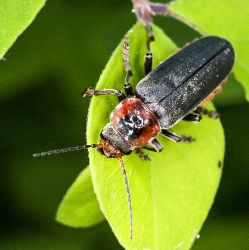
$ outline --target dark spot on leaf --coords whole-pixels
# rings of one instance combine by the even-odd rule
[[[222,161],[218,161],[218,167],[221,168],[222,168]]]

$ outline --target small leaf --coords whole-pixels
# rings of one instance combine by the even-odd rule
[[[69,226],[78,227],[84,227],[91,226],[102,221],[104,217],[99,208],[99,205],[94,192],[93,189],[90,171],[89,167],[82,171],[76,180],[69,189],[66,194],[61,203],[57,212],[56,219],[59,222],[65,224]]]
[[[46,0],[38,0],[34,1],[28,0],[29,1],[17,0],[2,0],[0,10],[0,39],[1,43],[0,48],[0,59],[7,51],[17,38],[27,27],[33,20],[39,11],[43,6]]]
[[[222,172],[219,166],[223,162],[224,152],[224,138],[223,131],[220,121],[204,117],[200,124],[195,124],[182,121],[172,129],[179,134],[192,135],[197,141],[190,144],[182,143],[176,144],[160,136],[158,138],[164,147],[163,153],[148,152],[151,161],[142,161],[135,153],[124,157],[125,166],[129,182],[133,209],[133,240],[129,239],[130,224],[125,185],[119,164],[116,159],[108,159],[100,154],[95,150],[90,150],[90,164],[94,188],[102,210],[120,243],[127,249],[189,249],[201,228],[206,218],[215,196]],[[118,102],[116,96],[103,96],[93,97],[89,110],[87,136],[89,144],[99,141],[99,135],[105,124],[109,122],[109,115]],[[134,76],[131,79],[133,86],[143,77],[143,62],[146,49],[147,35],[143,26],[138,22],[126,35],[130,40],[130,60]],[[111,88],[123,90],[125,74],[122,58],[123,40],[110,59],[97,84],[97,89]],[[165,35],[160,29],[153,25],[156,41],[151,44],[152,51],[154,56],[154,67],[175,51],[176,47]],[[208,103],[207,108],[213,109],[212,103]]]
[[[245,88],[247,100],[249,100],[249,45],[249,33],[247,32],[249,25],[249,6],[248,1],[244,0],[235,1],[231,0],[222,1],[208,0],[210,1],[202,0],[197,1],[185,0],[173,1],[170,5],[170,9],[182,16],[196,25],[195,28],[202,33],[204,32],[209,34],[216,35],[226,38],[232,43],[236,53],[236,63],[233,71],[237,79]]]

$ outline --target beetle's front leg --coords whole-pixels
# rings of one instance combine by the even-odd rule
[[[130,64],[129,50],[130,50],[129,42],[129,38],[126,37],[124,41],[123,49],[122,51],[122,55],[124,62],[123,61],[124,68],[126,72],[125,82],[124,87],[125,92],[127,96],[132,96],[134,95],[134,91],[133,91],[132,87],[129,82],[131,76],[133,75]]]
[[[126,97],[122,91],[120,91],[112,89],[96,90],[95,90],[91,88],[87,88],[82,94],[83,97],[88,96],[95,96],[102,95],[115,94],[117,97],[119,101],[120,102],[126,98]]]
[[[153,55],[151,51],[150,50],[150,43],[155,40],[152,28],[150,25],[146,25],[146,29],[148,34],[147,45],[147,52],[145,56],[144,63],[144,70],[146,76],[152,69]]]

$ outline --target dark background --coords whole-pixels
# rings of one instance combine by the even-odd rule
[[[94,87],[102,70],[119,42],[136,21],[135,16],[131,13],[132,5],[130,1],[121,1],[117,0],[107,1],[49,0],[30,27],[22,34],[0,63],[0,80],[5,89],[0,95],[1,158],[0,175],[0,249],[73,249],[122,249],[106,222],[88,229],[74,229],[58,224],[54,219],[58,205],[66,191],[82,169],[88,164],[87,152],[83,151],[47,157],[33,158],[31,154],[42,151],[85,144],[85,127],[89,98],[81,98],[81,92],[88,86]],[[217,97],[216,104],[225,130],[226,140],[226,155],[222,180],[214,205],[208,218],[193,249],[249,249],[249,151],[248,147],[249,105],[245,101],[242,86],[230,80],[221,95]],[[158,17],[153,20],[181,47],[199,35],[186,26],[168,17]],[[236,93],[230,97],[230,93]]]

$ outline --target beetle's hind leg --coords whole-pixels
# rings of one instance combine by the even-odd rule
[[[210,94],[201,102],[195,110],[194,112],[197,113],[206,115],[210,117],[211,118],[216,119],[220,117],[219,113],[216,111],[215,110],[211,111],[204,108],[203,109],[203,105],[208,101],[211,101],[214,97],[216,94],[220,93],[222,89],[222,85],[226,83],[227,79],[227,76]]]
[[[150,25],[146,25],[146,28],[148,36],[146,47],[147,48],[147,52],[145,56],[144,63],[144,70],[146,76],[152,69],[153,55],[151,51],[150,50],[150,43],[155,40],[152,28]]]
[[[216,119],[220,117],[219,113],[216,111],[215,110],[211,111],[202,107],[203,106],[199,106],[192,112],[194,113],[190,113],[183,118],[182,120],[192,122],[200,122],[200,121],[202,118],[201,114],[206,115],[211,118]]]
[[[220,117],[219,113],[216,111],[215,110],[211,111],[202,107],[203,106],[198,106],[195,111],[196,112],[200,114],[202,114],[206,115],[211,118],[216,119]]]
[[[200,122],[200,121],[202,118],[200,114],[198,113],[193,112],[195,113],[190,113],[183,118],[182,120],[192,122]]]

